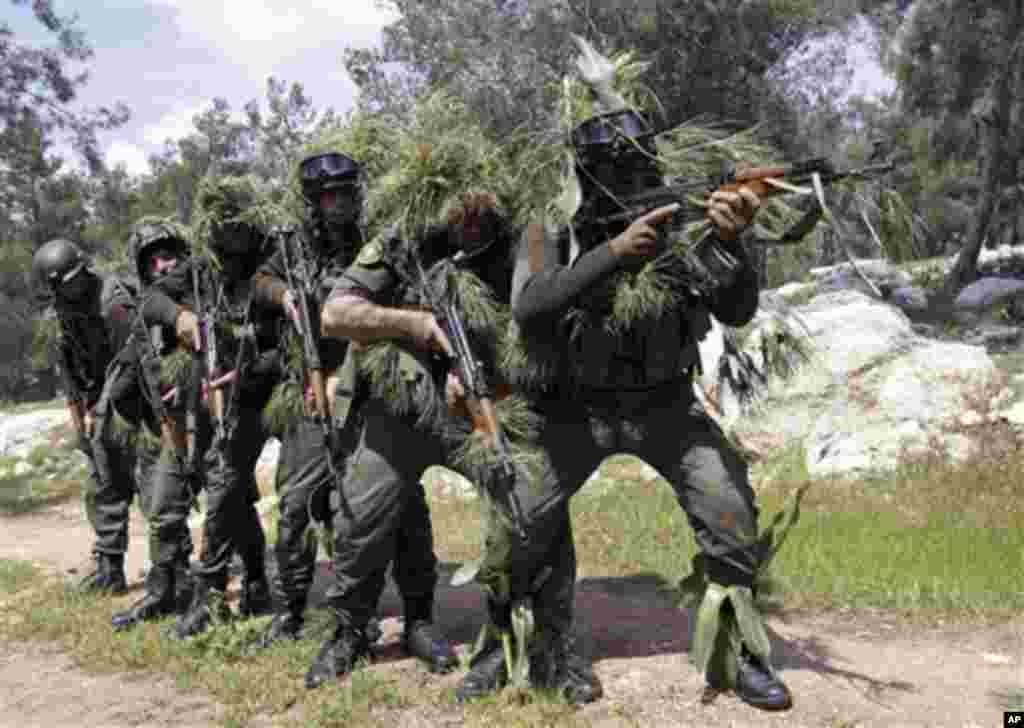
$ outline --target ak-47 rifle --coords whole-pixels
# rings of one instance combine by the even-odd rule
[[[203,390],[216,375],[218,350],[213,311],[215,304],[204,300],[203,293],[212,293],[212,287],[201,285],[202,272],[197,259],[190,262],[193,291],[193,304],[198,322],[199,340],[198,351],[193,352],[192,379],[186,402],[185,423],[186,453],[187,472],[193,476],[201,470],[199,460],[202,455],[198,447],[198,417],[203,395]],[[214,389],[209,391],[210,409],[217,429],[223,428],[224,399],[222,389]]]
[[[715,191],[734,192],[744,185],[762,199],[793,193],[807,193],[809,185],[818,191],[824,186],[846,179],[870,179],[894,171],[895,163],[889,162],[838,171],[827,158],[813,158],[785,165],[760,167],[732,168],[719,175],[689,179],[617,199],[621,210],[609,214],[584,216],[590,224],[601,226],[632,221],[651,210],[673,204],[679,204],[680,208],[666,227],[666,231],[682,229],[705,218],[709,198]],[[707,276],[712,286],[727,285],[738,266],[738,260],[716,243],[717,236],[705,235],[694,244],[690,259],[702,277]],[[823,211],[817,204],[780,238],[766,242],[773,245],[784,245],[798,242],[813,228]]]
[[[451,280],[454,264],[453,259],[444,259],[435,265],[433,279],[424,268],[418,252],[413,251],[419,286],[427,305],[451,344],[455,355],[450,362],[466,393],[465,403],[470,415],[474,430],[484,437],[496,456],[494,469],[480,486],[485,488],[492,501],[510,522],[522,539],[526,539],[523,514],[514,488],[519,474],[510,452],[508,441],[496,415],[494,404],[494,391],[485,373],[483,364],[475,355],[471,347],[461,312],[456,289]]]
[[[312,389],[312,401],[307,403],[306,413],[320,427],[328,454],[327,460],[329,469],[338,491],[342,509],[351,512],[343,492],[341,474],[336,468],[334,460],[340,449],[340,434],[335,426],[328,401],[325,373],[320,352],[321,335],[320,330],[320,316],[321,304],[315,277],[310,269],[310,262],[301,249],[294,251],[290,250],[291,242],[296,236],[292,231],[280,233],[280,246],[288,287],[295,298],[299,314],[299,320],[295,322],[296,332],[302,342],[303,362],[303,392]]]
[[[255,331],[250,319],[252,304],[251,295],[245,308],[245,316],[239,336],[239,345],[232,371],[215,379],[208,380],[207,392],[214,412],[215,428],[213,443],[218,458],[222,460],[226,454],[226,449],[231,440],[236,423],[235,412],[250,352],[255,349]],[[220,415],[217,414],[218,394],[220,402]],[[225,397],[223,386],[231,387]]]

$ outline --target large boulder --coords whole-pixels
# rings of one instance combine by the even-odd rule
[[[20,414],[6,415],[0,420],[0,456],[5,456],[23,458],[42,442],[42,436],[58,426],[70,424],[70,417],[66,408],[48,409]]]

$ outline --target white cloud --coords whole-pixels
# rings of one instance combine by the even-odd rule
[[[113,168],[119,164],[123,164],[130,175],[140,175],[149,172],[149,165],[145,150],[141,147],[131,143],[115,141],[107,148],[105,156],[106,163],[109,168]]]
[[[167,139],[176,140],[195,132],[193,121],[194,116],[212,107],[212,100],[207,98],[194,100],[189,103],[181,104],[173,110],[163,115],[156,123],[148,125],[142,130],[142,136],[148,144],[161,147]],[[236,121],[245,121],[245,115],[243,111],[235,109],[230,112],[230,117]]]
[[[397,18],[395,12],[377,7],[375,0],[308,0],[303,4],[279,0],[153,0],[178,11],[177,21],[183,33],[198,36],[224,53],[230,61],[245,67],[252,78],[261,80],[276,66],[296,56],[300,50],[336,46],[339,51],[347,44],[360,45],[376,41],[381,27]]]
[[[166,139],[177,139],[185,136],[194,131],[192,121],[193,117],[207,107],[210,102],[207,98],[192,103],[186,106],[180,106],[172,111],[163,115],[158,122],[146,126],[142,134],[147,143],[158,146],[163,144]]]

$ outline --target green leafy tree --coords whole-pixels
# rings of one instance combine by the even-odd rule
[[[115,128],[129,119],[129,110],[122,104],[90,110],[72,110],[70,105],[76,98],[77,91],[88,81],[88,71],[72,72],[71,67],[88,61],[94,55],[75,19],[58,15],[51,0],[32,0],[31,11],[55,41],[53,47],[39,48],[16,37],[7,23],[0,23],[0,122],[3,127],[17,124],[29,111],[46,133],[67,132],[75,149],[93,170],[102,164],[96,137],[97,130]],[[25,6],[28,0],[10,0],[14,6]],[[5,156],[6,149],[0,149],[0,162]]]
[[[976,278],[977,257],[986,238],[999,236],[1002,221],[1013,220],[1019,236],[1020,196],[1018,187],[1024,175],[1024,29],[1024,0],[1001,0],[990,2],[962,2],[954,0],[917,0],[902,26],[890,31],[895,42],[885,58],[899,79],[902,110],[922,120],[913,139],[920,149],[926,146],[931,163],[941,168],[939,193],[970,206],[967,230],[958,260],[945,283],[945,294],[950,295]]]

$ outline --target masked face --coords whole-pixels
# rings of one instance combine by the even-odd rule
[[[55,288],[55,294],[59,299],[69,303],[78,303],[88,298],[93,289],[92,283],[93,277],[83,266],[76,272],[68,278],[59,283]]]
[[[147,257],[146,268],[151,280],[156,280],[170,274],[176,269],[180,262],[180,255],[178,251],[172,247],[167,245],[158,245],[150,250]]]
[[[352,183],[337,187],[321,190],[318,201],[320,211],[329,227],[352,225],[357,222],[361,212],[361,197],[356,184]]]

